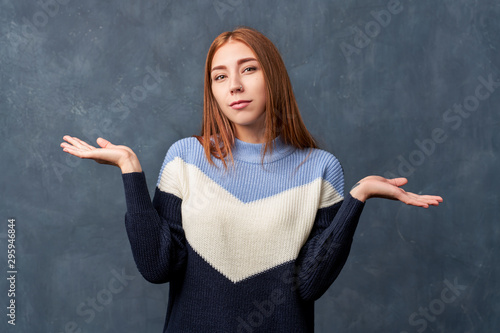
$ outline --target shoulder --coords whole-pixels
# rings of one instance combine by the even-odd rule
[[[320,161],[320,165],[323,167],[330,169],[336,173],[343,173],[342,165],[341,164],[339,160],[335,155],[330,152],[323,149],[318,148],[314,148],[313,151],[314,156],[315,154],[316,161]]]
[[[200,152],[203,152],[203,147],[195,137],[187,137],[185,138],[179,139],[172,144],[168,149],[162,164],[156,185],[159,188],[164,191],[174,193],[181,198],[179,190],[176,186],[185,164],[197,159],[196,156],[200,156]],[[171,190],[175,187],[175,191]]]
[[[313,148],[310,156],[311,162],[318,170],[321,174],[322,179],[329,184],[343,197],[344,181],[344,173],[343,168],[338,158],[333,154],[325,150],[318,148]],[[305,156],[309,153],[308,149],[305,150]]]
[[[160,172],[160,177],[166,167],[166,166],[176,161],[179,162],[181,160],[185,162],[189,161],[195,155],[201,150],[203,150],[203,147],[195,137],[188,137],[186,138],[179,139],[172,144],[168,149],[162,164]]]
[[[202,147],[197,138],[193,137],[186,137],[177,140],[171,145],[167,151],[164,162],[163,163],[164,165],[168,163],[178,157],[185,160],[187,156],[194,151],[198,150]]]

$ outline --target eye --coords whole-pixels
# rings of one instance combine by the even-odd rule
[[[226,76],[225,75],[221,74],[219,75],[218,75],[214,77],[214,81],[217,81],[222,79]]]
[[[255,67],[248,67],[246,68],[245,68],[243,72],[250,71],[254,71],[258,69]]]

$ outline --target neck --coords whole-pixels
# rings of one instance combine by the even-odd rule
[[[236,160],[248,162],[253,163],[261,163],[262,157],[262,153],[265,147],[265,143],[252,143],[243,141],[235,137],[235,141],[234,145],[232,149],[233,158]],[[273,150],[271,155],[269,147],[264,159],[264,163],[269,163],[275,161],[284,157],[288,155],[294,151],[295,147],[291,145],[287,144],[283,141],[282,135],[278,135],[270,144]]]
[[[261,126],[259,130],[254,130],[248,126],[239,126],[235,125],[234,136],[240,140],[245,142],[252,143],[265,143],[265,127]]]

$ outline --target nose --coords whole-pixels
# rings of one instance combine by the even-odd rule
[[[233,94],[237,92],[237,91],[241,92],[243,91],[243,87],[240,82],[233,82],[231,88],[231,93]]]

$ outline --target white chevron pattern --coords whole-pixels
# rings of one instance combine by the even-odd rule
[[[181,158],[177,157],[166,165],[159,183],[159,189],[173,194],[182,199],[182,222],[187,240],[194,250],[215,269],[234,283],[238,282],[289,261],[296,259],[300,249],[307,239],[312,227],[317,209],[333,205],[344,198],[327,182],[319,178],[307,184],[293,188],[270,197],[247,203],[242,202],[211,179],[194,165],[185,163]],[[179,184],[184,184],[181,189]]]

